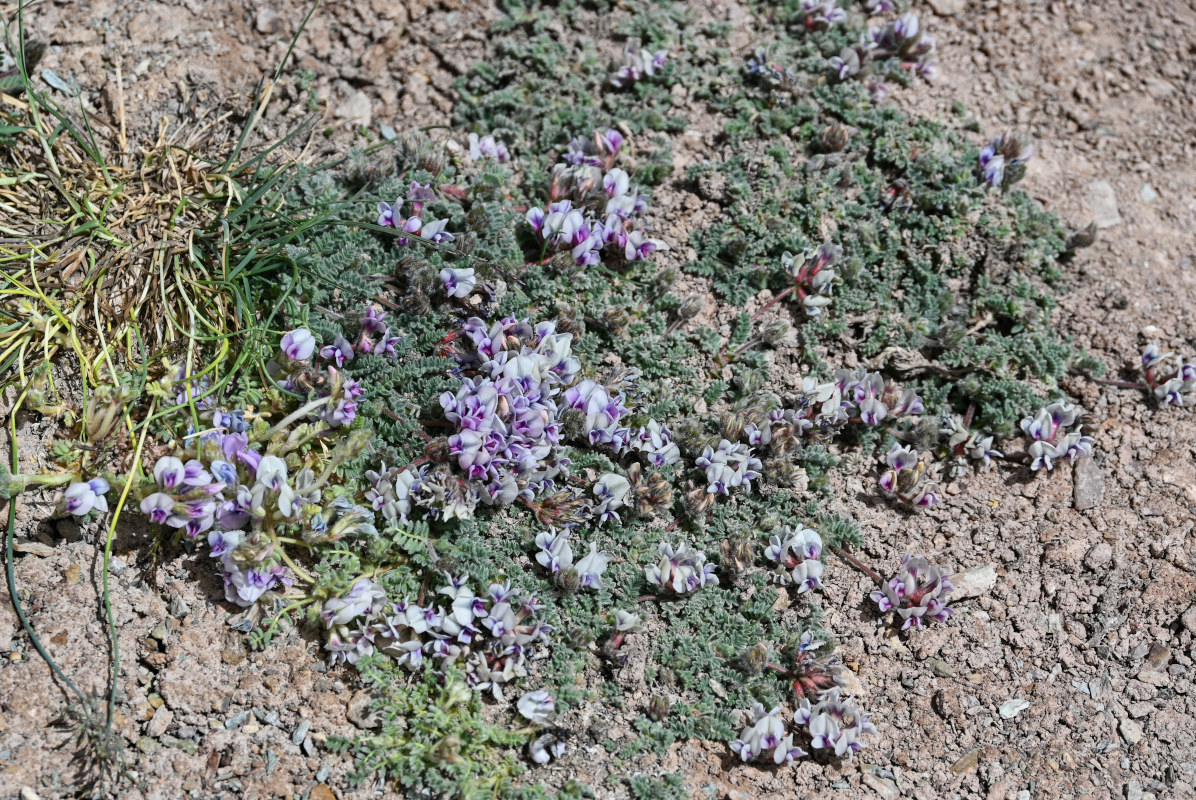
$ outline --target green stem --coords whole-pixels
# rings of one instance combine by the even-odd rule
[[[6,579],[11,601],[20,623],[40,657],[45,661],[52,671],[74,694],[84,706],[88,705],[87,698],[65,674],[48,652],[36,635],[20,601],[16,587],[14,543],[16,527],[16,497],[8,499],[8,517],[6,541]],[[25,397],[24,392],[16,403],[10,416],[10,440],[11,468],[14,472],[19,468],[17,447],[16,411]]]
[[[109,588],[110,564],[116,526],[133,484],[134,480],[126,480],[119,499],[114,509],[106,538],[102,576],[103,603],[107,616],[113,651],[112,684],[109,698],[106,725],[111,734],[115,714],[116,692],[119,678],[120,656],[117,631],[115,623]],[[135,451],[130,476],[138,471],[146,439],[149,429],[148,425],[143,428]],[[150,402],[149,415],[153,414],[156,398]]]
[[[275,531],[271,520],[267,518],[265,527],[269,538],[279,556],[286,566],[291,569],[299,579],[306,583],[315,584],[315,579],[309,574],[295,563],[286,552]]]
[[[268,439],[294,422],[302,418],[317,409],[328,404],[331,398],[329,397],[323,397],[312,401],[293,412],[267,431],[265,437]]]

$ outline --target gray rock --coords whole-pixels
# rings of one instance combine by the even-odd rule
[[[1112,561],[1113,553],[1113,549],[1110,543],[1102,541],[1090,548],[1084,558],[1083,564],[1091,571],[1098,571],[1104,568]]]
[[[282,27],[282,20],[279,14],[275,11],[267,7],[263,7],[257,11],[255,26],[259,33],[267,35],[278,33]]]
[[[1181,622],[1184,628],[1190,632],[1196,633],[1196,605],[1193,605],[1184,612],[1181,617]],[[0,650],[4,650],[1,646]]]
[[[1144,800],[1144,793],[1141,784],[1138,780],[1130,780],[1125,787],[1125,792],[1126,800]]]
[[[247,710],[237,714],[225,721],[224,726],[227,729],[233,729],[241,727],[250,716],[250,712]]]
[[[1077,461],[1073,470],[1073,501],[1075,509],[1082,511],[1096,507],[1102,500],[1105,488],[1104,473],[1091,457],[1084,457]]]
[[[180,727],[176,732],[177,738],[189,740],[194,739],[197,733],[197,728],[189,725]]]
[[[935,659],[931,664],[933,674],[941,678],[948,678],[953,677],[956,673],[956,669],[944,660],[940,659]]]
[[[168,609],[171,616],[178,619],[182,619],[190,613],[190,606],[185,602],[181,596],[175,596],[170,602]]]
[[[165,641],[173,630],[174,625],[172,619],[168,618],[159,623],[151,632],[150,636],[154,639],[160,641]]]
[[[1157,191],[1149,184],[1144,184],[1140,191],[1140,197],[1143,202],[1149,204],[1155,201],[1159,196]]]
[[[1121,735],[1130,746],[1135,745],[1140,742],[1143,737],[1143,731],[1140,724],[1128,718],[1120,720],[1119,727],[1119,731]]]
[[[369,96],[363,91],[357,91],[344,100],[336,109],[335,114],[338,118],[343,119],[349,124],[356,126],[369,127],[372,120],[372,108]]]
[[[1088,185],[1089,202],[1093,216],[1098,228],[1103,229],[1119,225],[1122,221],[1117,204],[1115,192],[1111,184],[1105,180],[1097,180]]]
[[[40,800],[39,796],[32,787],[25,786],[20,791],[19,796],[20,800]]]
[[[953,16],[964,10],[966,4],[966,0],[929,0],[929,4],[936,15],[943,16]]]
[[[169,728],[173,721],[173,712],[165,707],[160,707],[155,713],[148,723],[146,730],[147,735],[156,738],[161,737]]]
[[[379,727],[381,723],[376,715],[370,713],[370,706],[372,702],[372,696],[364,690],[360,690],[354,693],[347,706],[346,713],[348,720],[360,729],[370,729]]]
[[[1012,719],[1023,711],[1031,706],[1030,702],[1021,698],[1015,698],[1007,701],[1000,706],[998,710],[1000,716],[1004,719]]]
[[[870,773],[864,773],[861,778],[861,782],[873,789],[885,800],[897,800],[902,795],[895,782],[889,779],[880,777]]]
[[[1137,679],[1143,682],[1156,687],[1162,687],[1167,686],[1170,682],[1170,676],[1165,672],[1158,670],[1147,668],[1140,671],[1137,675]]]
[[[976,597],[986,593],[994,587],[998,578],[994,565],[987,564],[974,567],[952,576],[950,580],[955,589],[950,596],[952,601]]]
[[[156,740],[148,736],[143,736],[138,741],[136,745],[137,749],[148,756],[152,756],[159,750],[160,746]]]
[[[292,744],[301,745],[304,741],[311,726],[310,722],[306,720],[302,720],[294,731],[291,737]]]

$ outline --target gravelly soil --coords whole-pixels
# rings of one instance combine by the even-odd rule
[[[780,772],[737,764],[722,743],[682,742],[662,762],[641,763],[643,772],[684,771],[694,797],[822,797],[1183,798],[1196,797],[1196,730],[1193,675],[1196,585],[1192,562],[1196,500],[1196,418],[1191,411],[1153,409],[1140,394],[1074,378],[1065,386],[1090,412],[1099,452],[1093,461],[1031,480],[1018,470],[998,470],[950,487],[947,501],[930,514],[907,516],[872,497],[872,464],[837,478],[835,511],[852,515],[866,531],[868,558],[893,567],[907,550],[928,552],[959,571],[992,566],[997,582],[963,602],[951,623],[904,641],[886,635],[865,602],[869,579],[843,568],[828,583],[829,628],[842,633],[844,660],[858,667],[858,688],[881,730],[855,764],[804,763]],[[979,121],[978,139],[1014,127],[1031,131],[1038,148],[1024,186],[1074,228],[1098,219],[1101,239],[1079,259],[1055,319],[1065,334],[1128,378],[1146,341],[1195,352],[1196,94],[1192,65],[1196,12],[1189,3],[1009,3],[938,0],[924,10],[941,52],[939,83],[897,92],[893,102],[915,114],[950,120],[952,101],[961,100]],[[225,622],[231,613],[202,557],[167,552],[159,569],[146,573],[149,536],[133,528],[120,532],[113,594],[122,651],[120,730],[135,757],[136,785],[126,797],[366,797],[375,791],[346,789],[347,760],[321,750],[323,737],[355,730],[346,713],[356,690],[352,672],[323,666],[317,641],[292,633],[263,653],[249,653]],[[54,45],[45,65],[80,82],[86,102],[102,116],[114,114],[110,69],[121,58],[132,125],[150,130],[161,113],[176,119],[252,83],[277,63],[298,15],[242,0],[164,4],[97,2],[35,5],[29,27]],[[300,43],[300,67],[314,72],[315,102],[337,129],[323,147],[344,147],[356,126],[407,128],[445,123],[452,102],[451,79],[484,53],[486,23],[498,14],[491,6],[372,1],[322,9]],[[105,686],[110,653],[98,612],[96,533],[67,522],[38,526],[47,508],[22,507],[21,538],[54,548],[18,556],[17,578],[35,624],[66,672],[85,688]],[[16,625],[5,596],[0,613],[0,799],[30,787],[42,798],[70,797],[74,776],[62,733],[49,726],[64,698]],[[704,210],[698,196],[665,189],[655,196],[664,238],[683,243]],[[602,748],[582,746],[537,779],[579,778],[599,786],[609,770]],[[276,134],[308,112],[308,92],[288,79],[262,133]],[[718,131],[697,127],[673,143],[679,161],[691,160]],[[21,441],[24,463],[37,463],[45,430],[26,420]],[[703,14],[740,23],[747,19],[742,6],[704,3]],[[585,727],[595,710],[582,707],[561,722]],[[614,716],[602,720],[613,739],[631,720]]]

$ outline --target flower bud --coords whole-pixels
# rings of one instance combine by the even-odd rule
[[[686,514],[688,517],[696,519],[703,517],[713,504],[714,496],[708,492],[705,487],[696,487],[686,494],[683,501]]]
[[[847,128],[838,122],[832,122],[831,124],[823,128],[819,135],[819,143],[823,153],[833,153],[843,151],[850,142],[850,134]]]
[[[445,437],[439,437],[427,443],[424,449],[424,455],[430,462],[440,463],[448,461],[450,455],[448,439]]]
[[[619,308],[611,308],[602,313],[601,319],[601,323],[612,335],[617,336],[621,334],[625,329],[630,320],[630,316],[626,310]]]
[[[648,705],[647,714],[652,721],[661,722],[668,716],[671,707],[668,698],[659,695],[655,695],[650,698]]]
[[[761,642],[750,647],[738,658],[736,666],[742,671],[750,675],[757,675],[763,672],[769,660],[769,652],[767,646]]]
[[[723,439],[733,442],[739,441],[741,439],[746,422],[745,415],[740,412],[732,412],[724,415],[721,421]]]
[[[558,589],[567,594],[573,594],[577,592],[580,587],[580,577],[576,569],[571,567],[561,570],[555,573],[555,581]]]

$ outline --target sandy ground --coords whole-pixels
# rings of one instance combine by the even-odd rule
[[[951,486],[947,502],[930,514],[907,516],[868,496],[869,469],[841,476],[832,509],[861,522],[870,560],[894,566],[906,550],[929,552],[960,571],[992,565],[996,586],[963,602],[951,623],[905,641],[888,637],[866,608],[867,578],[841,569],[828,590],[829,628],[842,632],[844,660],[858,664],[859,687],[881,730],[856,763],[830,766],[809,762],[783,772],[738,765],[723,743],[679,742],[663,761],[640,764],[644,772],[684,771],[694,797],[819,797],[1174,798],[1196,797],[1194,518],[1196,506],[1196,418],[1191,411],[1153,408],[1141,394],[1072,378],[1065,386],[1089,411],[1099,454],[1074,475],[1069,466],[1032,480],[1006,469]],[[1012,127],[1030,131],[1038,149],[1024,186],[1073,228],[1097,219],[1101,238],[1074,263],[1056,318],[1062,332],[1128,378],[1146,341],[1196,354],[1196,168],[1196,87],[1192,70],[1196,9],[1177,2],[936,2],[919,5],[939,43],[942,76],[936,84],[898,92],[893,102],[918,115],[948,119],[953,101],[962,101],[987,137]],[[130,746],[136,785],[124,797],[366,797],[375,791],[345,789],[349,763],[319,747],[325,736],[355,730],[345,713],[355,692],[352,672],[325,668],[315,641],[292,633],[264,654],[247,653],[202,557],[171,553],[152,574],[142,569],[149,539],[132,528],[120,536],[114,586],[122,653],[120,731]],[[97,1],[35,5],[29,27],[54,45],[44,65],[79,82],[96,113],[112,116],[111,68],[120,58],[136,126],[149,131],[161,113],[176,120],[228,93],[246,90],[279,60],[297,16],[245,1],[160,3]],[[355,126],[405,128],[447,122],[452,78],[484,53],[485,23],[497,15],[490,6],[369,1],[320,11],[300,43],[300,66],[313,72],[309,89],[287,80],[264,133],[282,131],[315,104],[338,130],[329,147],[349,141]],[[47,509],[24,507],[21,538],[51,546],[18,556],[17,575],[25,603],[54,656],[84,689],[104,687],[111,653],[97,612],[95,531],[35,524]],[[75,776],[65,734],[50,726],[65,697],[17,627],[5,596],[0,619],[0,798],[15,797],[26,787],[42,798],[69,797]],[[556,768],[597,785],[610,770],[596,746]],[[703,8],[713,18],[743,21],[743,8],[717,1]],[[667,237],[683,241],[699,215],[677,214]],[[25,463],[37,462],[40,428],[26,422]],[[680,137],[674,146],[679,160],[692,159],[699,139]],[[685,195],[658,192],[662,210],[685,210]]]

